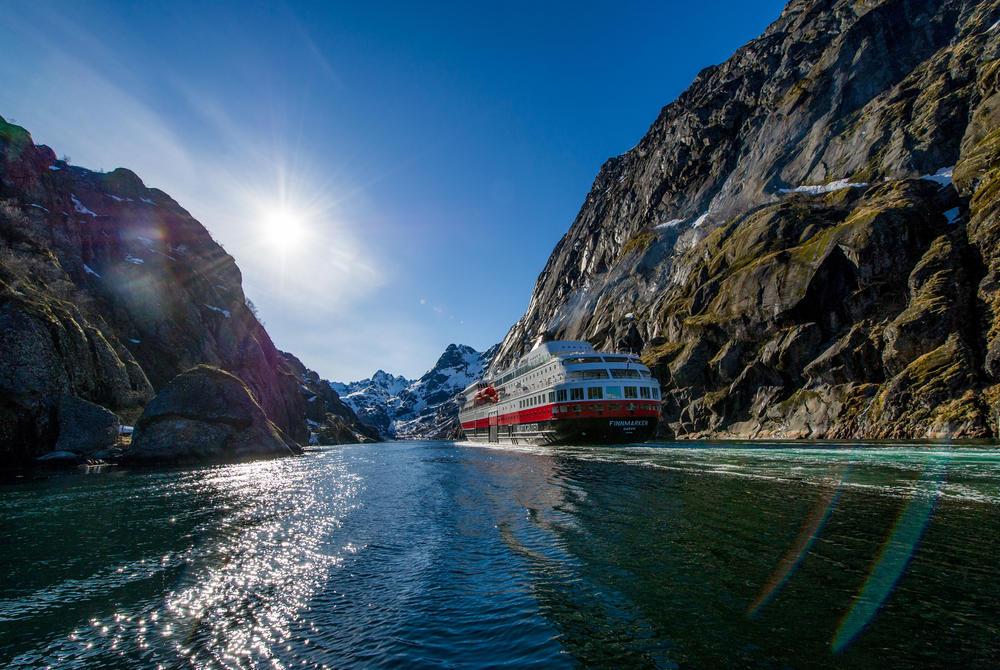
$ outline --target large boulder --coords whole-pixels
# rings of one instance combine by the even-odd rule
[[[64,451],[84,455],[88,455],[115,445],[118,437],[120,423],[117,416],[102,406],[64,393],[60,401],[58,418],[59,434],[55,447],[56,452]]]
[[[136,424],[130,448],[123,454],[123,461],[137,463],[169,463],[236,462],[301,453],[301,449],[293,442],[284,440],[279,429],[269,419],[244,382],[234,375],[210,366],[199,365],[177,376],[150,402]]]

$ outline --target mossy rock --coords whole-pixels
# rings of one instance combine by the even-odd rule
[[[667,342],[656,346],[642,353],[641,359],[644,364],[651,368],[661,365],[669,365],[683,350],[686,344],[679,342]]]
[[[876,421],[882,425],[882,436],[893,437],[895,432],[902,434],[915,434],[929,430],[939,422],[937,416],[956,398],[961,398],[976,387],[976,379],[971,351],[966,343],[957,335],[952,335],[943,345],[917,359],[887,384],[877,399]],[[985,429],[985,417],[980,416],[980,422]]]
[[[619,255],[619,259],[623,258],[633,253],[641,253],[647,249],[657,238],[656,234],[652,230],[647,230],[639,233],[624,244]]]

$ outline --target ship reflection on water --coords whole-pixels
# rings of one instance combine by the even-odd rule
[[[1000,650],[997,552],[1000,547],[1000,455],[994,450],[969,448],[737,445],[589,447],[502,447],[438,441],[330,447],[303,458],[188,470],[63,475],[5,487],[0,503],[5,532],[17,539],[0,558],[0,664],[7,667],[475,667],[502,665],[546,667],[832,667],[992,666]]]

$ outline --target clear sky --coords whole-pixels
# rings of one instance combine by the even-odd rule
[[[331,380],[348,381],[368,376],[378,368],[413,378],[423,373],[451,341],[483,349],[502,339],[527,306],[535,279],[581,205],[602,162],[635,146],[664,105],[686,88],[701,68],[721,62],[777,18],[784,3],[777,0],[524,3],[208,2],[6,1],[0,16],[0,115],[18,123],[71,162],[97,171],[126,166],[189,210],[238,261],[245,286],[276,344]]]

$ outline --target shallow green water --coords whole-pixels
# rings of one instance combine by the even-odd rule
[[[0,488],[0,667],[606,667],[995,667],[1000,656],[1000,449],[913,445],[645,445],[621,448],[497,448],[445,442],[409,442],[325,448],[301,458],[239,465],[153,472],[116,470],[13,480]]]

